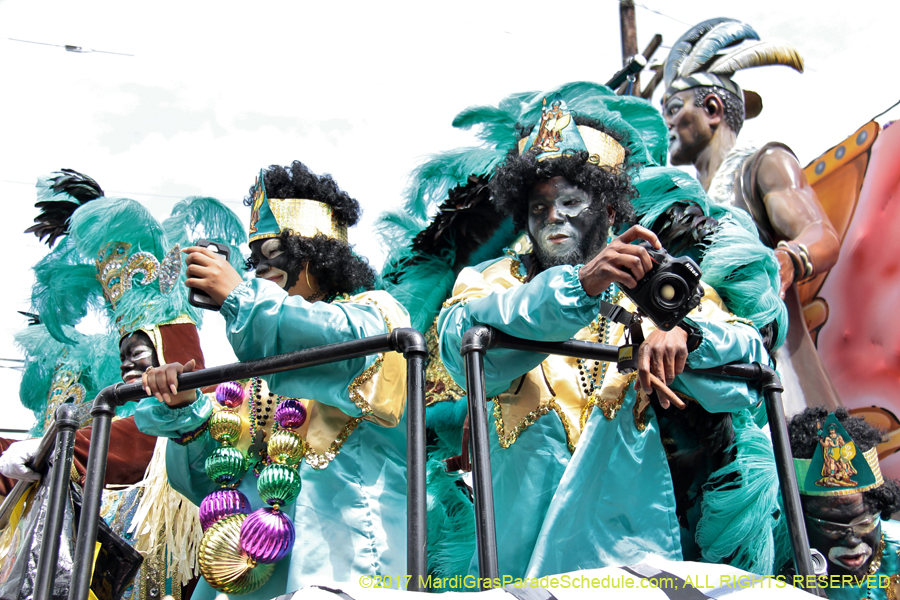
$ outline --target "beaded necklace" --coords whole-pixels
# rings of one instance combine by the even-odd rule
[[[273,410],[277,413],[278,408],[286,397],[268,392],[266,399],[262,398],[262,378],[256,377],[251,380],[250,391],[250,427],[251,445],[248,451],[248,458],[251,462],[252,470],[255,476],[259,477],[261,470],[271,462],[267,450],[265,429]],[[278,430],[278,423],[274,424],[272,433]]]
[[[257,485],[258,494],[269,506],[250,512],[249,500],[237,488],[249,465],[248,457],[233,445],[241,438],[242,420],[237,410],[245,400],[245,388],[235,381],[217,386],[216,399],[222,408],[210,417],[209,430],[211,437],[221,444],[206,460],[205,469],[208,477],[222,488],[205,497],[200,506],[200,519],[204,532],[200,547],[199,560],[201,573],[211,587],[229,594],[245,594],[260,588],[271,576],[275,565],[293,549],[295,537],[294,523],[280,508],[296,499],[301,487],[301,479],[297,468],[304,453],[304,443],[295,430],[306,421],[306,409],[298,400],[278,397],[274,417],[276,425],[265,447],[255,451],[253,456],[266,457],[255,464],[259,467]],[[255,379],[250,386],[250,427],[255,446],[263,442],[265,435],[264,428],[277,398],[272,393],[264,404],[261,395],[261,380]]]
[[[580,385],[585,395],[590,396],[595,390],[601,386],[608,368],[609,362],[593,360],[593,366],[588,368],[588,359],[578,358],[576,362],[579,371],[578,376]],[[599,314],[588,326],[591,331],[597,334],[599,343],[608,344],[611,324],[607,318]],[[615,285],[611,284],[600,296],[602,300],[614,304],[620,300],[623,294],[617,290]]]

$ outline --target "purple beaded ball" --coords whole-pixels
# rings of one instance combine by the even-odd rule
[[[301,402],[295,399],[288,398],[281,401],[275,413],[274,418],[280,427],[284,429],[290,429],[300,427],[305,421],[307,417],[307,411]]]
[[[250,503],[244,494],[238,490],[222,489],[214,492],[205,497],[202,501],[199,508],[199,515],[201,526],[204,531],[221,519],[236,514],[250,514]]]
[[[291,551],[295,540],[295,532],[294,525],[289,517],[282,512],[269,507],[264,507],[253,512],[243,522],[240,532],[240,547],[251,558],[260,563],[274,563],[279,561]]]
[[[226,382],[218,385],[216,389],[216,400],[221,405],[230,408],[235,408],[240,406],[244,400],[245,394],[243,387],[236,382]]]

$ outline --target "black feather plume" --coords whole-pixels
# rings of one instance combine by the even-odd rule
[[[64,193],[71,197],[72,201],[60,200],[36,202],[35,206],[41,211],[34,220],[36,224],[26,229],[24,233],[34,233],[41,241],[46,243],[52,248],[57,239],[68,233],[68,220],[79,207],[90,201],[103,196],[104,192],[97,182],[89,176],[70,169],[63,169],[50,179],[50,189],[57,194]]]
[[[719,222],[715,218],[704,215],[702,209],[697,205],[691,202],[678,202],[671,206],[659,216],[651,228],[658,236],[663,247],[673,256],[689,256],[699,263],[701,261],[707,245]]]
[[[487,177],[470,176],[466,184],[450,190],[448,197],[440,206],[437,214],[428,227],[417,235],[413,242],[414,253],[436,256],[441,255],[447,250],[456,249],[454,267],[466,264],[471,254],[487,242],[496,231],[504,218],[489,200],[490,196]]]

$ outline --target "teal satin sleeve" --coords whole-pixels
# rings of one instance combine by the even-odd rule
[[[460,351],[462,337],[469,328],[477,324],[490,325],[507,334],[524,339],[555,342],[568,340],[598,315],[600,298],[588,296],[583,290],[578,275],[580,266],[560,266],[545,270],[528,283],[506,289],[498,289],[488,296],[454,304],[441,310],[438,322],[441,357],[450,375],[458,385],[465,387],[465,366]],[[534,368],[545,359],[546,355],[507,349],[492,349],[485,355],[485,379],[487,396],[493,396],[507,389],[513,380]]]
[[[757,363],[768,364],[769,358],[758,331],[753,327],[740,323],[732,323],[692,316],[690,321],[701,329],[703,337],[701,344],[688,355],[687,366],[693,369],[704,369],[734,363]],[[758,403],[761,398],[759,390],[744,380],[685,372],[675,379],[672,388],[694,398],[709,412],[732,412],[751,407]]]
[[[205,460],[218,445],[210,436],[208,431],[204,431],[201,435],[186,445],[181,445],[169,440],[166,449],[166,463],[167,475],[171,486],[198,506],[204,497],[218,488],[205,474]],[[135,422],[140,431],[149,435],[170,438],[178,438],[197,429],[209,418],[212,412],[212,404],[210,396],[202,393],[195,402],[188,406],[172,409],[154,398],[146,398],[139,403],[135,412]]]
[[[274,283],[257,278],[243,283],[233,290],[223,304],[221,312],[226,321],[227,334],[238,359],[244,361],[388,333],[384,319],[375,306],[355,303],[342,303],[308,302],[299,296],[290,296]],[[274,392],[288,397],[311,398],[336,407],[350,416],[362,416],[360,409],[350,400],[346,386],[375,361],[375,355],[317,366],[313,369],[301,369],[264,377]]]
[[[209,396],[201,393],[193,404],[174,409],[161,402],[154,397],[145,398],[139,402],[134,414],[135,424],[142,433],[153,436],[171,438],[178,438],[200,427],[210,416],[212,412],[212,406]]]

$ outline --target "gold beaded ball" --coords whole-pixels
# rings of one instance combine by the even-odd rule
[[[225,444],[231,444],[237,441],[240,436],[242,427],[242,421],[240,416],[233,411],[225,410],[221,410],[214,413],[210,419],[209,424],[209,429],[211,437],[218,442]]]
[[[301,438],[296,434],[287,430],[279,430],[274,432],[268,442],[268,453],[274,463],[289,465],[296,465],[303,458],[304,452],[303,444]]]

